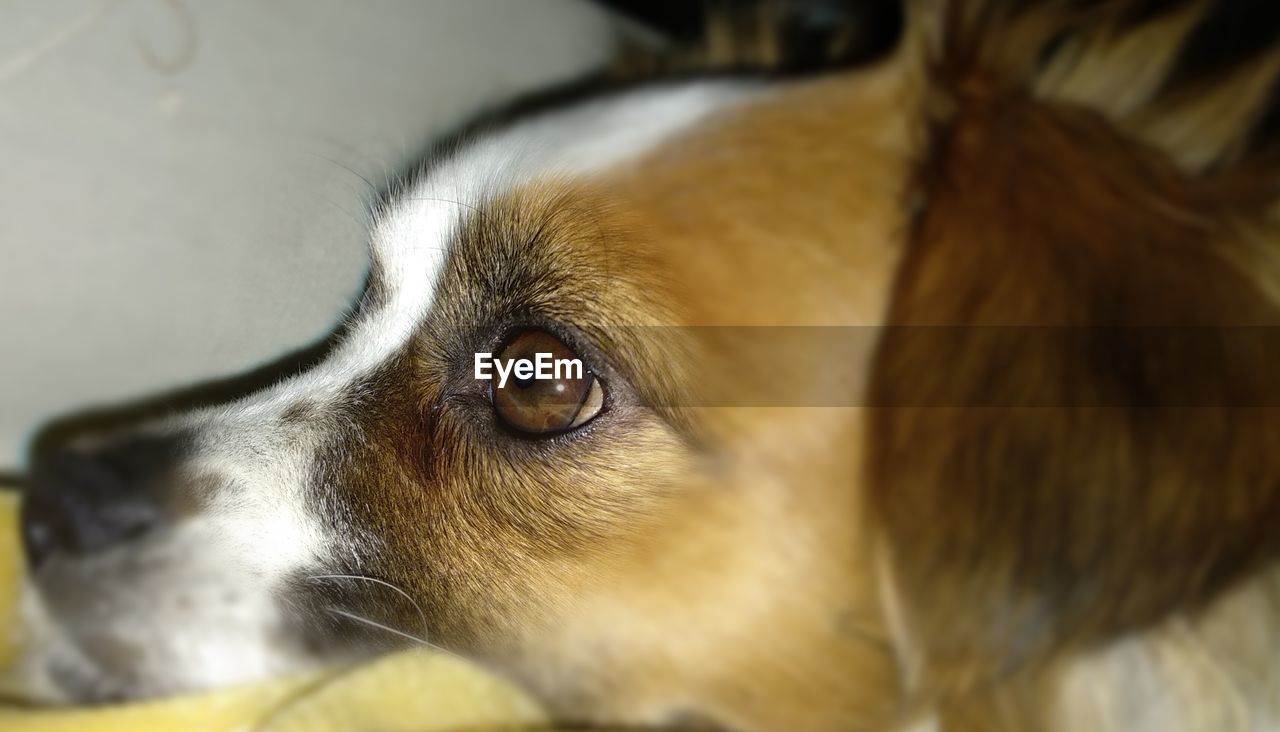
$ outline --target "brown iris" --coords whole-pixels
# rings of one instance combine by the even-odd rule
[[[579,356],[560,340],[545,331],[531,330],[519,334],[496,357],[503,362],[516,362],[523,360],[542,368],[542,375],[550,378],[537,378],[537,372],[531,376],[527,368],[521,374],[514,371],[501,388],[497,379],[492,382],[491,397],[497,415],[512,429],[531,434],[552,434],[580,426],[595,417],[603,407],[603,389]]]

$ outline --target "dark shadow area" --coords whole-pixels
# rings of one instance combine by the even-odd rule
[[[707,0],[700,2],[685,0],[597,0],[599,4],[648,28],[677,45],[689,45],[707,37],[709,18],[713,14],[725,19],[767,10],[773,18],[788,59],[778,70],[806,73],[819,70],[832,60],[816,55],[808,59],[805,54],[822,47],[838,32],[846,49],[839,59],[841,66],[869,63],[891,51],[896,45],[903,27],[903,8],[901,0],[776,0],[769,6],[757,0]]]

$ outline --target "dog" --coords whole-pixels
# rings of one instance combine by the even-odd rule
[[[368,290],[321,362],[245,398],[72,439],[38,454],[22,517],[33,580],[24,611],[32,645],[22,667],[31,687],[60,702],[143,698],[247,681],[422,643],[465,655],[530,689],[564,725],[814,732],[838,730],[1280,730],[1280,427],[1270,335],[1280,323],[1280,161],[1275,160],[1280,17],[1263,3],[950,0],[893,3],[782,1],[724,4],[712,16],[621,2],[667,31],[667,41],[629,43],[613,70],[487,117],[444,142],[374,204]],[[517,364],[542,354],[582,370],[522,376]],[[503,387],[475,368],[503,363]]]

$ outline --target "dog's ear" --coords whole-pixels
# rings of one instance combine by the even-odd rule
[[[901,0],[710,0],[670,3],[639,0],[600,0],[600,3],[658,33],[668,42],[670,51],[656,63],[664,71],[713,73],[730,72],[761,72],[791,74],[811,73],[868,63],[894,48],[903,25]]]
[[[923,205],[905,256],[870,381],[869,498],[890,545],[894,583],[909,635],[922,655],[927,680],[942,690],[958,691],[1018,668],[1032,667],[1063,650],[1097,645],[1184,611],[1195,611],[1280,556],[1280,311],[1275,284],[1280,238],[1273,215],[1280,172],[1236,144],[1254,134],[1267,87],[1238,72],[1233,117],[1204,117],[1195,141],[1206,154],[1193,160],[1164,153],[1101,108],[1080,105],[1090,80],[1077,75],[1070,100],[1029,93],[980,60],[985,51],[1007,52],[1017,44],[968,49],[966,64],[946,79],[944,112],[922,185]],[[1169,55],[1161,46],[1145,56]]]

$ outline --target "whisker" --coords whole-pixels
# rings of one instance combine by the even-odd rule
[[[318,575],[309,575],[310,580],[352,580],[369,582],[389,589],[408,601],[418,614],[421,630],[425,637],[429,635],[429,627],[427,622],[426,615],[421,606],[408,592],[390,582],[373,577],[361,575],[339,574],[322,574]]]
[[[428,647],[435,647],[426,640],[406,632],[350,612],[335,608],[328,608],[329,612],[347,619],[373,627],[403,638],[413,641],[418,644]]]
[[[357,178],[368,186],[370,194],[376,197],[379,190],[368,178],[351,167],[327,155],[313,152],[312,155],[328,162],[344,170]]]
[[[425,639],[390,626],[339,608],[330,607],[326,609],[331,613],[355,622],[367,625],[405,639],[412,641],[421,646],[456,658],[465,659],[464,657],[449,649],[430,642]]]
[[[263,730],[275,728],[274,721],[287,713],[299,703],[314,695],[319,689],[330,688],[357,673],[363,664],[348,665],[348,666],[324,677],[315,684],[307,684],[301,689],[290,693],[286,699],[253,726],[252,730]],[[447,655],[459,658],[464,658],[450,649],[443,648],[411,634],[348,611],[333,607],[326,607],[327,611],[337,616],[378,629]],[[377,581],[372,578],[355,576],[350,578]],[[332,575],[332,577],[345,577],[345,575]],[[328,575],[319,575],[315,577],[331,577]]]

